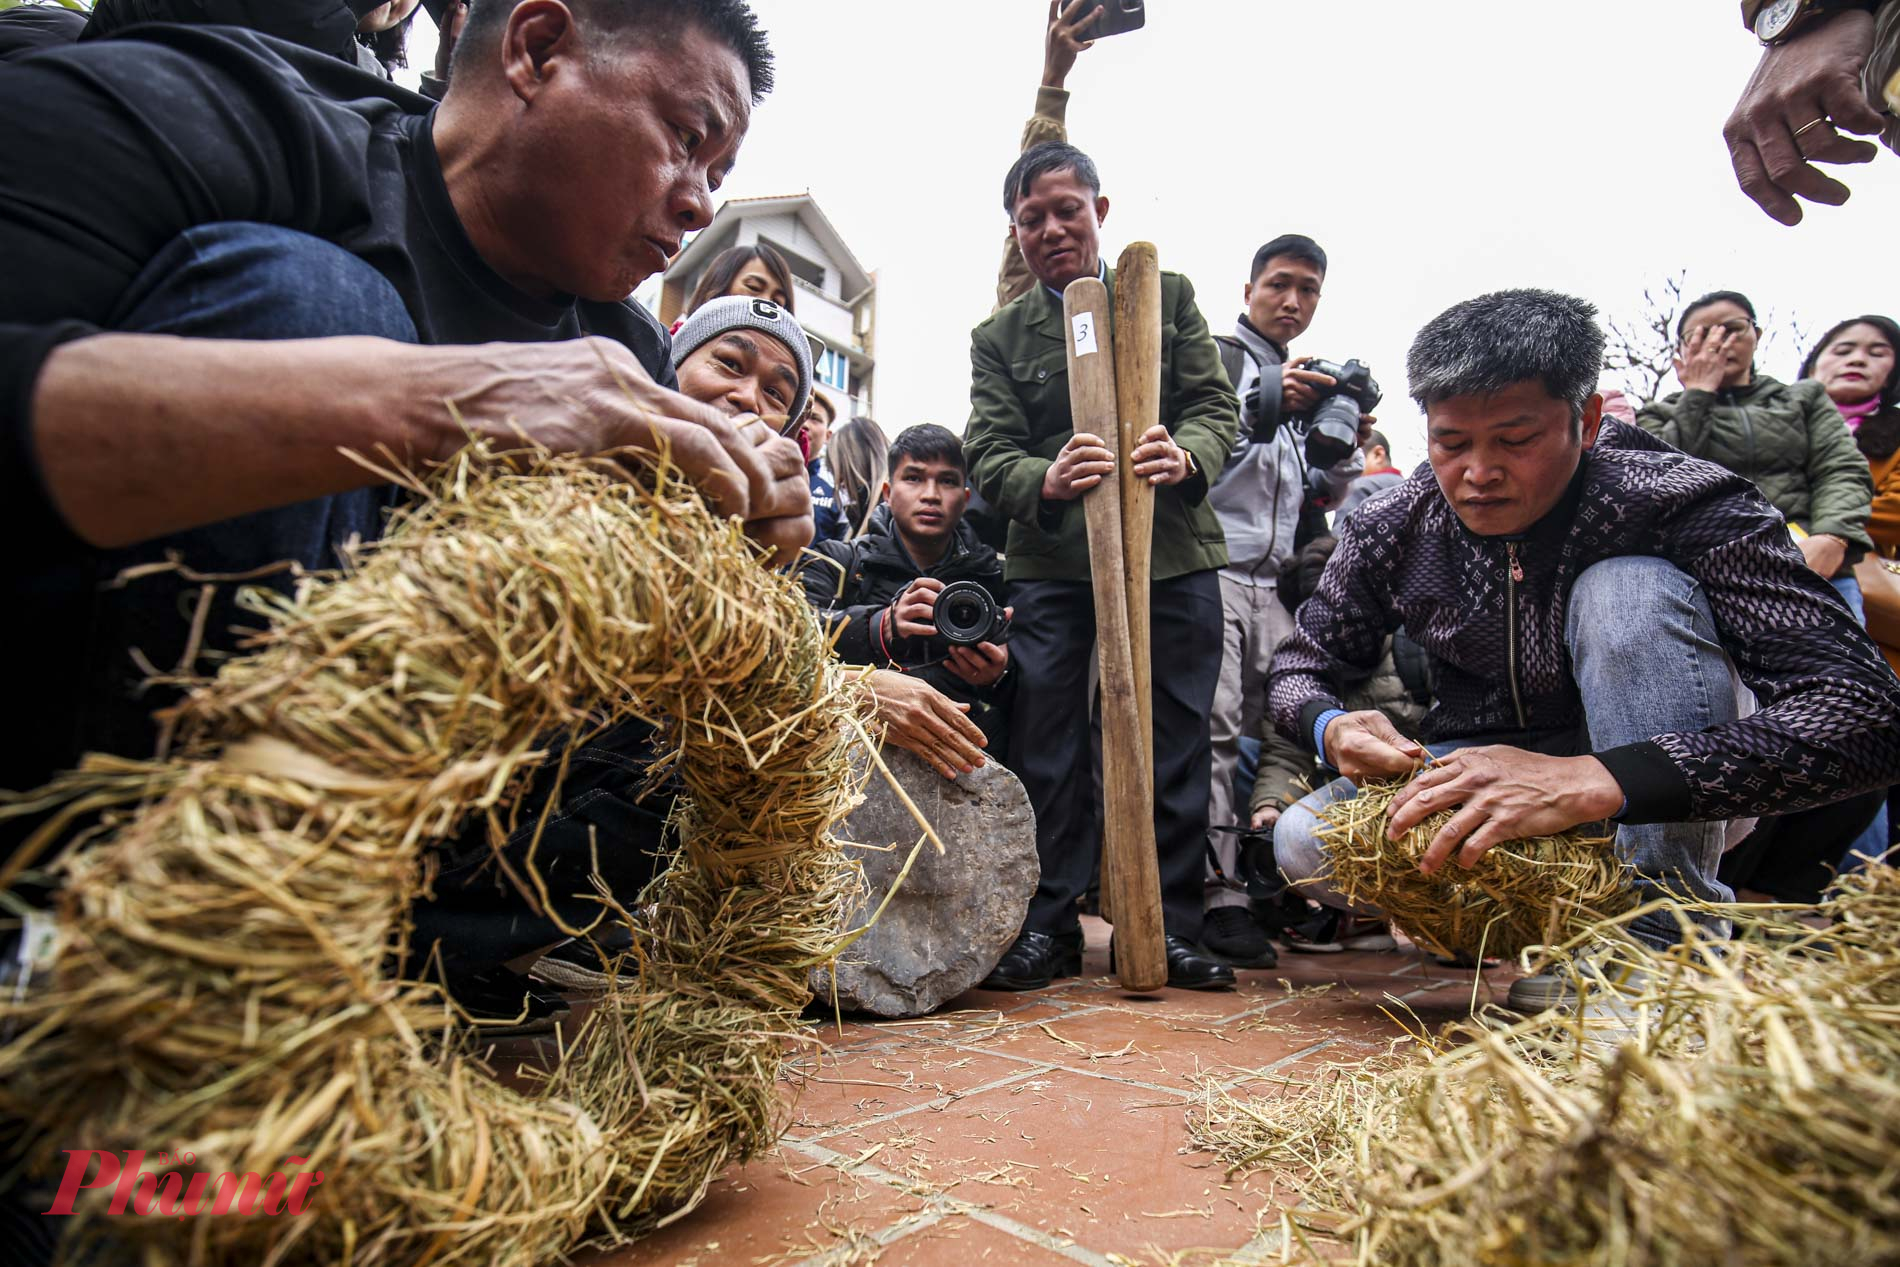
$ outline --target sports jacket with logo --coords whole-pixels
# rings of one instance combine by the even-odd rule
[[[1694,459],[1625,424],[1607,419],[1560,506],[1520,537],[1479,537],[1463,527],[1427,468],[1356,511],[1340,527],[1340,546],[1272,664],[1268,707],[1279,731],[1307,744],[1319,712],[1340,707],[1332,676],[1334,660],[1366,670],[1378,662],[1386,634],[1402,625],[1432,658],[1436,700],[1423,725],[1427,740],[1582,731],[1584,716],[1563,640],[1570,588],[1584,569],[1621,555],[1663,557],[1695,578],[1707,597],[1725,649],[1761,706],[1751,717],[1698,732],[1669,734],[1596,754],[1628,795],[1625,823],[1717,820],[1799,810],[1900,781],[1900,683],[1829,585],[1806,567],[1781,517],[1749,482],[1712,463]]]

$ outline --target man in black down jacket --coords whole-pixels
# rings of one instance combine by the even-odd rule
[[[961,442],[944,427],[926,424],[908,428],[895,438],[888,453],[889,499],[873,513],[863,534],[851,541],[819,541],[799,571],[808,597],[837,636],[836,651],[845,662],[906,670],[946,697],[938,709],[965,712],[987,740],[983,745],[994,759],[1008,731],[1006,705],[1013,688],[1007,646],[990,640],[971,646],[947,646],[936,636],[935,603],[945,585],[974,580],[1000,605],[1005,593],[1002,559],[962,519],[971,492]],[[950,778],[960,768],[954,749],[906,742]]]
[[[1334,682],[1337,667],[1371,668],[1389,632],[1401,625],[1431,655],[1437,697],[1423,730],[1437,761],[1399,795],[1389,826],[1395,837],[1445,807],[1462,806],[1423,855],[1422,870],[1472,865],[1493,845],[1608,819],[1617,825],[1616,846],[1649,896],[1728,901],[1716,874],[1728,821],[1812,807],[1900,781],[1900,684],[1831,588],[1803,563],[1780,516],[1748,481],[1603,416],[1595,389],[1604,343],[1590,304],[1544,291],[1503,291],[1454,306],[1423,328],[1408,356],[1411,393],[1427,415],[1430,467],[1344,521],[1335,555],[1271,667],[1270,711],[1281,732],[1304,741],[1345,777],[1288,810],[1276,827],[1276,856],[1290,880],[1323,873],[1314,814],[1362,778],[1409,775],[1424,755],[1377,713],[1342,711]],[[1659,946],[1679,939],[1676,920],[1664,910],[1638,920],[1631,932]],[[1513,1005],[1534,1007],[1562,1000],[1555,976],[1513,991]]]

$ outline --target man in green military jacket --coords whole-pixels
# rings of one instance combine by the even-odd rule
[[[1114,277],[1101,261],[1100,226],[1108,208],[1093,161],[1072,146],[1052,140],[1025,150],[1005,179],[1005,199],[1019,247],[1038,284],[996,312],[972,333],[972,412],[964,443],[973,482],[991,505],[1010,519],[1005,563],[1015,615],[1010,646],[1020,673],[1011,762],[1035,808],[1042,877],[1020,935],[985,983],[989,988],[1031,990],[1080,971],[1081,938],[1076,902],[1087,886],[1098,851],[1100,806],[1091,772],[1089,671],[1094,639],[1094,610],[1082,495],[1114,472],[1115,456],[1099,436],[1073,431],[1061,291],[1076,278],[1100,276],[1113,291]],[[1150,430],[1132,455],[1136,473],[1156,486],[1151,591],[1155,820],[1171,986],[1212,989],[1233,984],[1232,969],[1198,952],[1210,753],[1208,722],[1221,661],[1221,603],[1216,569],[1228,562],[1223,533],[1206,498],[1211,476],[1222,470],[1238,432],[1238,404],[1186,278],[1162,273],[1162,424]]]

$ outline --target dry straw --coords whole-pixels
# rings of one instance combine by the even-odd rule
[[[1386,836],[1391,806],[1405,781],[1369,782],[1358,795],[1329,805],[1319,835],[1328,866],[1320,877],[1355,905],[1379,908],[1415,942],[1443,956],[1514,956],[1530,946],[1561,943],[1578,929],[1628,909],[1637,901],[1627,867],[1617,859],[1609,838],[1581,831],[1517,840],[1491,848],[1469,871],[1452,859],[1430,876],[1419,870],[1419,859],[1455,810],[1435,812],[1395,841]]]
[[[1301,1257],[1437,1267],[1562,1263],[1604,1267],[1795,1264],[1852,1267],[1900,1260],[1900,873],[1879,864],[1844,879],[1822,910],[1825,930],[1737,907],[1738,938],[1720,942],[1678,909],[1685,943],[1673,952],[1653,952],[1614,936],[1633,914],[1585,935],[1584,945],[1612,937],[1619,966],[1630,971],[1614,1008],[1454,1030],[1435,1054],[1334,1070],[1307,1087],[1245,1101],[1210,1088],[1189,1123],[1199,1143],[1234,1165],[1285,1167],[1303,1195],[1295,1219],[1333,1242]],[[1579,966],[1580,983],[1599,975]]]
[[[768,1146],[783,1118],[774,1081],[788,1041],[800,1034],[808,968],[830,955],[856,876],[829,834],[856,792],[847,752],[865,721],[863,692],[843,678],[797,589],[669,470],[628,483],[619,469],[532,452],[498,456],[476,448],[432,476],[379,544],[358,552],[346,576],[311,579],[293,597],[249,596],[269,625],[249,653],[194,689],[179,711],[177,755],[157,764],[94,759],[23,806],[57,815],[28,849],[51,856],[88,819],[89,848],[64,852],[57,959],[26,999],[1,1011],[0,1105],[28,1123],[43,1168],[67,1148],[191,1150],[201,1171],[323,1170],[305,1217],[120,1218],[86,1223],[145,1248],[148,1264],[541,1264],[588,1243],[619,1243],[696,1203],[715,1172]],[[634,906],[635,944],[612,991],[554,1071],[504,1086],[479,1059],[433,988],[391,978],[409,904],[427,883],[426,848],[479,814],[498,837],[550,734],[584,732],[637,715],[662,727],[662,772],[678,773],[681,850]],[[532,898],[539,882],[531,867],[515,877]]]

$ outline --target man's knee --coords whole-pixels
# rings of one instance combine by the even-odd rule
[[[415,326],[398,292],[378,271],[343,248],[315,236],[275,226],[240,222],[205,224],[186,230],[159,251],[135,280],[108,326],[123,332],[176,334],[191,337],[271,340],[359,335],[416,343]]]
[[[1633,632],[1685,624],[1710,624],[1707,605],[1694,578],[1665,559],[1646,556],[1624,556],[1603,560],[1583,570],[1571,587],[1565,636],[1574,657],[1592,639],[1610,637],[1625,645]]]

